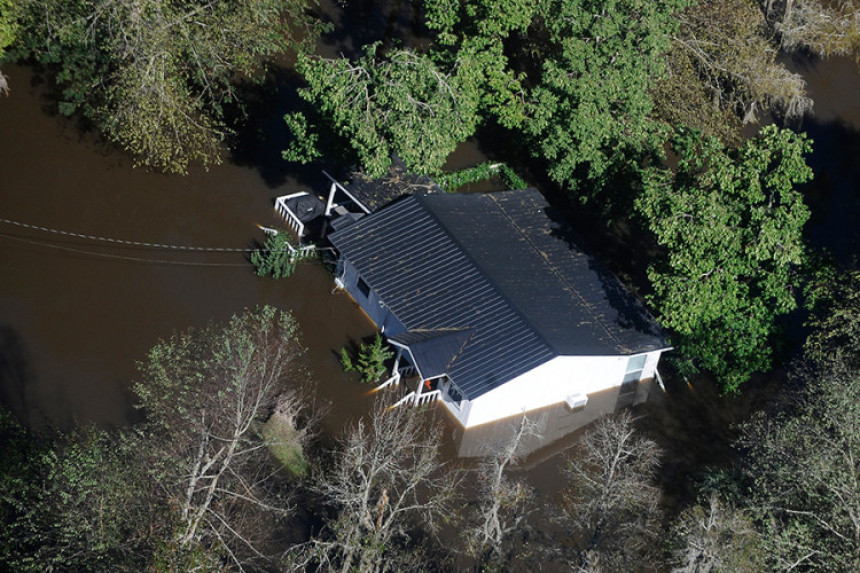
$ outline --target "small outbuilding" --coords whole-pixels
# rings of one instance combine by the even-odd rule
[[[436,397],[467,428],[556,404],[564,404],[574,412],[586,408],[589,396],[617,389],[618,395],[634,397],[640,384],[655,377],[661,353],[669,349],[662,332],[638,300],[603,265],[577,247],[573,234],[536,189],[479,194],[412,193],[365,215],[342,220],[328,237],[338,254],[336,282],[349,293],[398,350],[395,378],[403,371],[416,372],[421,382],[407,399],[417,404]]]

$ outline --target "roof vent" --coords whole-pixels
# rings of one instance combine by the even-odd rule
[[[588,396],[580,393],[575,393],[577,394],[568,395],[565,400],[569,408],[572,410],[580,409],[585,407],[588,401]]]

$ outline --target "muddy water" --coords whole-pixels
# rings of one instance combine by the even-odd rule
[[[320,382],[326,396],[344,396],[338,403],[361,409],[363,391],[343,376],[334,353],[350,339],[368,335],[372,327],[345,295],[332,295],[332,277],[320,266],[306,264],[292,280],[278,282],[254,276],[244,253],[189,253],[128,247],[108,248],[102,243],[73,237],[57,236],[0,223],[0,388],[3,400],[31,425],[80,423],[121,424],[130,420],[128,388],[134,377],[134,364],[156,340],[179,330],[226,318],[248,306],[270,304],[293,311],[300,323],[312,378]],[[255,168],[227,165],[181,177],[169,177],[132,169],[126,158],[83,135],[66,120],[47,115],[27,69],[4,66],[15,91],[0,103],[0,190],[0,217],[51,228],[135,241],[246,249],[259,234],[254,222],[271,223],[273,196],[308,186],[289,179],[277,188],[269,187]]]

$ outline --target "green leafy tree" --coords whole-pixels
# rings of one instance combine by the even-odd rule
[[[661,125],[650,118],[653,105],[648,89],[655,77],[663,74],[663,54],[669,49],[669,36],[675,28],[674,14],[687,3],[682,0],[640,1],[542,0],[538,2],[506,0],[503,7],[486,0],[427,0],[428,26],[437,32],[438,43],[457,53],[458,45],[493,49],[496,56],[482,65],[483,112],[498,119],[500,124],[524,135],[524,147],[534,155],[545,159],[552,179],[572,189],[583,199],[591,197],[619,177],[626,177],[639,160],[658,151],[664,138]]]
[[[813,328],[804,345],[807,356],[819,362],[834,361],[847,364],[860,371],[860,271],[840,272],[830,267],[826,267],[814,275],[807,286],[807,298],[812,311],[806,326]]]
[[[479,117],[477,112],[480,93],[473,84],[468,61],[464,61],[452,72],[436,65],[429,56],[405,49],[396,49],[381,55],[379,43],[365,47],[363,56],[354,62],[345,58],[329,59],[308,55],[300,56],[299,69],[309,86],[301,91],[302,97],[313,103],[331,131],[337,132],[345,145],[354,153],[363,169],[373,177],[383,176],[391,163],[391,155],[397,153],[409,170],[418,173],[437,173],[456,146],[474,133]],[[306,160],[319,154],[310,147],[316,135],[308,130],[306,120],[294,113],[285,118],[293,133],[295,143],[284,155],[287,160]]]
[[[226,118],[227,107],[239,103],[238,85],[244,81],[261,81],[265,75],[265,62],[269,57],[291,49],[303,49],[312,44],[316,23],[307,13],[308,0],[190,0],[74,0],[20,0],[23,7],[20,53],[50,66],[59,87],[63,88],[58,110],[67,115],[80,111],[110,139],[131,153],[141,165],[169,172],[185,172],[191,163],[219,163],[222,141],[230,131]]]
[[[659,152],[665,136],[661,134],[661,125],[651,119],[653,103],[648,91],[653,79],[663,73],[663,54],[669,49],[669,36],[675,27],[675,12],[685,4],[682,0],[611,0],[545,0],[539,10],[543,27],[538,50],[543,62],[539,77],[530,93],[527,108],[528,120],[522,125],[532,151],[547,161],[550,177],[586,198],[606,187],[609,182],[635,171],[635,167],[642,158]]]
[[[650,297],[662,323],[673,331],[673,342],[682,354],[695,359],[700,367],[717,375],[725,392],[735,391],[753,372],[766,369],[771,364],[773,336],[777,328],[776,319],[797,307],[795,290],[801,281],[795,269],[805,260],[802,228],[810,214],[794,184],[809,180],[812,174],[803,157],[812,149],[806,137],[770,125],[738,149],[728,149],[714,138],[703,138],[695,132],[682,130],[672,144],[680,159],[675,175],[664,169],[651,169],[646,175],[646,186],[636,203],[638,213],[663,250],[647,272],[655,293]]]
[[[173,532],[172,521],[166,505],[158,501],[158,492],[152,489],[145,466],[139,462],[139,450],[133,436],[120,436],[94,429],[87,429],[42,439],[30,434],[18,426],[4,410],[0,415],[0,442],[3,454],[0,464],[0,540],[0,569],[39,572],[54,570],[73,571],[139,571],[144,569],[160,538]]]
[[[251,254],[251,261],[255,268],[258,276],[270,276],[277,279],[291,276],[297,267],[299,259],[297,252],[292,247],[288,233],[283,231],[267,237],[262,249],[255,251]]]
[[[6,48],[13,44],[16,39],[19,27],[18,22],[18,3],[13,0],[0,0],[0,64],[4,59]],[[6,76],[0,70],[0,94],[4,94],[8,95],[9,89]]]

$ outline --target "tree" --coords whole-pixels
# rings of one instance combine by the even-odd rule
[[[860,370],[860,271],[847,271],[843,272],[827,267],[812,277],[807,286],[807,299],[811,310],[810,317],[805,326],[813,328],[805,343],[805,352],[808,357],[820,363],[834,362],[847,365],[856,370]]]
[[[345,58],[329,59],[308,55],[301,55],[298,68],[309,85],[300,92],[303,98],[313,103],[321,117],[355,155],[363,169],[373,177],[381,177],[390,166],[392,154],[397,154],[410,171],[417,173],[437,173],[456,146],[473,134],[478,122],[478,102],[480,95],[473,84],[468,60],[462,60],[451,70],[440,68],[426,55],[406,49],[395,49],[381,56],[379,43],[364,47],[364,54],[356,63]],[[283,156],[290,161],[307,160],[320,153],[308,150],[309,131],[304,116],[293,114],[285,117],[296,142]]]
[[[268,433],[270,439],[263,439],[263,423],[274,413],[276,405],[296,420],[297,397],[286,388],[288,380],[294,373],[300,353],[295,320],[288,314],[266,307],[234,316],[224,328],[214,326],[177,335],[154,346],[140,367],[141,380],[133,389],[147,418],[148,463],[152,477],[175,510],[176,532],[162,557],[167,563],[180,562],[205,548],[213,547],[238,569],[267,558],[261,549],[273,523],[287,515],[290,506],[269,449],[272,445],[280,449],[288,444],[270,443],[284,432]],[[298,428],[285,438],[299,443],[303,436]]]
[[[613,418],[605,417],[584,435],[575,453],[568,459],[566,473],[568,487],[563,508],[566,519],[574,526],[573,542],[576,552],[573,562],[576,571],[627,571],[652,569],[655,563],[654,547],[658,532],[660,492],[653,484],[661,452],[655,441],[637,435],[630,412],[625,411]]]
[[[306,49],[313,41],[316,23],[306,12],[307,0],[253,0],[249,1],[109,0],[21,0],[25,10],[22,18],[21,53],[51,67],[62,93],[58,109],[67,116],[79,111],[99,128],[106,137],[134,155],[140,165],[171,172],[186,172],[190,164],[198,162],[206,165],[219,162],[222,142],[229,131],[225,110],[239,101],[237,86],[244,81],[259,81],[264,78],[266,58],[290,49]]]
[[[809,180],[812,175],[802,156],[812,149],[806,137],[770,125],[738,149],[725,148],[719,141],[682,129],[672,144],[679,161],[676,174],[653,168],[645,174],[645,189],[635,202],[637,212],[663,250],[647,273],[655,293],[650,298],[663,325],[673,331],[673,342],[683,355],[693,358],[700,367],[717,375],[725,392],[735,391],[753,372],[766,369],[771,364],[773,336],[777,329],[777,318],[797,307],[795,290],[801,280],[795,270],[805,260],[802,228],[810,214],[794,185]]]
[[[0,567],[4,570],[41,572],[52,570],[77,571],[139,571],[145,569],[162,535],[172,531],[170,515],[165,504],[158,502],[143,465],[138,462],[139,449],[129,436],[116,436],[94,428],[42,437],[35,436],[20,428],[6,411],[0,413],[0,443],[3,453],[0,469]]]
[[[629,175],[641,159],[659,151],[664,138],[660,125],[651,118],[653,103],[648,91],[652,80],[663,73],[663,54],[669,47],[669,34],[675,27],[675,14],[685,3],[681,0],[614,0],[610,1],[572,0],[547,0],[541,3],[540,54],[543,58],[542,68],[529,95],[526,111],[528,119],[522,126],[534,153],[547,161],[552,179],[572,189],[583,199],[593,196],[615,178]]]
[[[289,233],[281,231],[274,234],[268,235],[264,245],[261,249],[252,252],[251,261],[255,268],[258,276],[270,276],[276,279],[289,277],[294,273],[299,261],[299,257],[295,248],[291,246]]]
[[[390,409],[382,399],[376,401],[369,420],[358,420],[347,432],[341,441],[330,466],[317,469],[312,487],[331,510],[322,530],[307,543],[291,552],[290,560],[295,567],[313,566],[319,570],[359,571],[364,572],[423,570],[423,563],[415,533],[432,534],[451,516],[451,500],[460,480],[457,473],[439,460],[438,434],[426,428],[419,411],[407,408]]]
[[[355,371],[360,374],[362,383],[377,383],[386,370],[385,361],[393,357],[394,353],[388,345],[384,343],[381,335],[377,332],[372,343],[367,344],[361,343],[355,359],[350,356],[346,348],[342,348],[340,355],[342,365],[345,371]]]
[[[781,45],[785,50],[794,51],[805,49],[822,57],[839,56],[860,56],[860,3],[856,0],[841,0],[833,2],[827,2],[819,0],[763,0],[761,3],[769,22],[779,36]]]
[[[13,0],[0,0],[0,64],[3,60],[5,55],[6,48],[13,44],[16,39],[19,30],[18,19],[18,3]],[[0,94],[8,95],[9,89],[6,76],[0,70]]]
[[[696,505],[685,510],[679,517],[672,529],[673,547],[671,558],[674,573],[706,573],[728,571],[762,572],[766,570],[761,549],[761,539],[754,527],[751,518],[742,511],[733,507],[720,499],[719,495],[715,493],[709,497],[706,506]]]
[[[665,74],[657,78],[650,91],[655,97],[655,114],[671,125],[684,125],[697,129],[706,135],[717,137],[729,144],[740,141],[742,124],[756,121],[759,113],[776,112],[786,117],[797,117],[811,110],[812,102],[806,95],[805,83],[800,75],[791,72],[777,60],[779,46],[774,42],[763,13],[753,0],[703,0],[691,4],[677,14],[679,25],[677,32],[671,35],[671,48],[666,54]]]
[[[456,54],[458,46],[495,53],[480,66],[483,116],[492,117],[524,138],[523,147],[535,156],[545,159],[552,179],[574,191],[582,199],[592,198],[616,180],[630,177],[641,159],[659,153],[664,137],[660,123],[653,121],[649,87],[663,72],[664,52],[669,49],[669,36],[675,27],[674,14],[687,3],[683,0],[640,1],[542,0],[538,3],[507,0],[502,5],[484,0],[428,0],[428,27],[436,31],[439,44]]]
[[[524,436],[536,435],[538,430],[524,415],[518,423],[512,423],[513,434],[496,448],[479,466],[477,490],[478,496],[474,525],[467,531],[468,549],[481,563],[484,569],[490,568],[504,570],[512,559],[517,548],[513,535],[519,530],[528,514],[534,495],[533,489],[520,480],[512,479],[505,472],[519,460],[518,449]]]
[[[856,571],[860,566],[860,470],[856,461],[860,458],[860,373],[842,364],[832,362],[823,369],[811,369],[801,375],[802,388],[791,393],[774,412],[761,414],[745,427],[741,444],[744,448],[744,473],[752,483],[748,501],[762,532],[762,548],[770,570]]]

